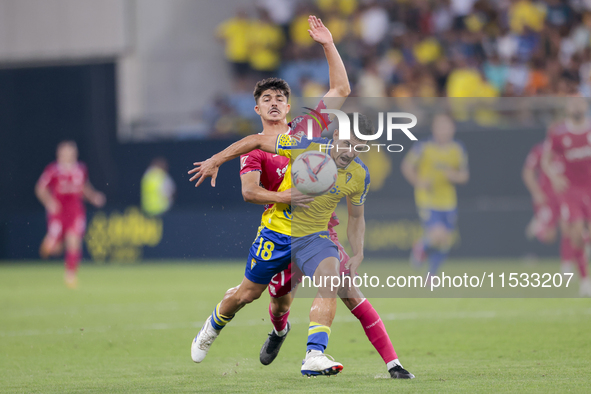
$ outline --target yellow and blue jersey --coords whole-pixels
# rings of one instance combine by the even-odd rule
[[[404,159],[409,161],[416,167],[418,179],[427,181],[430,185],[425,188],[415,188],[415,200],[418,210],[425,209],[444,211],[449,211],[457,208],[457,197],[455,185],[448,180],[445,171],[451,169],[456,170],[467,169],[468,163],[467,153],[462,143],[455,140],[443,145],[435,143],[432,139],[415,143],[411,150]]]
[[[370,182],[370,177],[368,169],[360,159],[356,158],[346,168],[338,169],[338,176],[334,187],[326,194],[316,197],[307,209],[298,208],[292,211],[292,207],[287,204],[275,204],[269,214],[263,217],[263,225],[272,231],[296,237],[301,237],[318,232],[326,231],[331,216],[341,198],[348,197],[353,205],[363,205],[369,190]],[[294,187],[291,176],[291,162],[300,154],[306,151],[314,150],[324,152],[330,155],[332,140],[321,138],[308,139],[304,137],[283,134],[278,136],[275,149],[277,154],[290,158],[290,165],[278,190],[280,192]]]

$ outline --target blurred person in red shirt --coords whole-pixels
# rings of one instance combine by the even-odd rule
[[[86,227],[86,215],[83,200],[85,199],[97,207],[102,207],[106,201],[105,195],[95,190],[89,181],[86,167],[84,163],[78,161],[78,152],[76,143],[72,141],[64,141],[58,144],[56,154],[57,160],[46,167],[38,181],[35,188],[36,195],[46,209],[48,229],[40,248],[40,254],[43,259],[61,254],[65,246],[65,280],[68,287],[73,288],[77,287],[77,269],[82,256],[82,240],[84,236]]]
[[[584,247],[590,244],[589,228],[591,227],[591,174],[591,120],[588,115],[589,111],[588,104],[584,98],[576,97],[570,97],[566,104],[566,119],[560,124],[556,126],[556,131],[552,132],[544,145],[541,161],[541,165],[559,199],[561,220],[565,222],[565,234],[570,237],[572,249],[572,258],[578,265],[581,278],[580,285],[580,295],[591,297],[591,281],[588,275],[588,257]],[[560,161],[563,165],[565,170],[558,172],[554,170],[553,161]]]

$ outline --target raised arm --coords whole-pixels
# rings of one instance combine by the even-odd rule
[[[329,80],[330,86],[329,90],[324,97],[326,107],[330,109],[337,109],[341,108],[351,91],[347,73],[343,62],[334,43],[329,29],[324,26],[321,20],[314,16],[310,16],[308,19],[310,29],[308,31],[311,37],[318,43],[322,45],[329,67]]]
[[[266,135],[259,135],[258,134],[248,136],[234,143],[222,151],[214,155],[205,161],[201,162],[194,162],[194,168],[187,173],[190,174],[195,174],[190,178],[190,182],[197,181],[194,187],[198,187],[207,177],[212,177],[211,186],[215,188],[215,182],[219,168],[222,164],[233,159],[256,149],[260,149],[266,152],[275,153],[275,144],[278,136]]]
[[[363,248],[364,244],[365,226],[364,209],[364,205],[354,205],[349,198],[347,198],[348,212],[348,216],[347,237],[352,250],[352,255],[347,264],[347,268],[349,268],[353,274],[357,271],[357,269],[363,260],[364,256]]]

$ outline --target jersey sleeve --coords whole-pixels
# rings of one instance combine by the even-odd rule
[[[467,151],[463,143],[459,142],[458,143],[459,147],[459,151],[460,157],[458,169],[461,170],[467,170],[468,168],[468,156]]]
[[[541,150],[539,145],[535,145],[530,151],[527,156],[524,164],[524,168],[531,170],[537,170],[540,166],[541,154]]]
[[[416,142],[411,148],[404,158],[404,161],[407,161],[414,165],[418,162],[422,154],[424,146],[424,142]]]
[[[330,140],[322,138],[316,138],[310,139],[298,135],[294,136],[287,134],[282,134],[277,137],[275,148],[276,153],[287,158],[295,158],[302,151],[318,147],[319,149],[323,143],[324,145]]]
[[[256,150],[244,155],[240,156],[240,176],[253,171],[257,171],[262,172],[262,163],[260,153],[260,151]]]
[[[329,114],[322,114],[321,110],[327,108],[322,99],[314,109],[306,107],[304,108],[308,110],[308,114],[294,118],[290,123],[290,135],[295,135],[303,137],[307,137],[308,133],[308,120],[312,120],[312,137],[315,138],[321,137],[323,130],[327,129],[329,124],[331,123]]]
[[[54,178],[55,172],[55,166],[51,164],[47,166],[46,167],[42,174],[37,182],[37,186],[38,186],[44,189],[48,188],[51,184]]]
[[[79,167],[83,174],[83,184],[85,184],[89,181],[88,170],[86,164],[82,162],[79,162]]]
[[[370,174],[368,169],[366,165],[361,161],[356,159],[356,162],[360,164],[361,168],[359,171],[356,189],[354,193],[350,195],[350,200],[353,205],[359,206],[364,204],[369,190],[370,184]]]
[[[551,152],[555,154],[559,155],[562,153],[562,149],[558,136],[555,134],[550,136],[544,143],[543,150],[545,152]]]

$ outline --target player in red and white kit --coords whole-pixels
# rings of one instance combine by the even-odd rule
[[[570,237],[572,248],[572,257],[578,266],[581,277],[580,286],[580,296],[591,296],[591,281],[588,275],[588,257],[585,250],[585,244],[589,244],[589,230],[591,222],[591,119],[587,117],[588,109],[587,102],[582,98],[570,98],[567,103],[566,112],[567,116],[564,122],[557,126],[557,130],[549,137],[544,146],[542,157],[542,167],[549,178],[553,189],[559,197],[561,218],[565,223],[565,235]],[[553,170],[552,163],[556,160],[560,161],[564,167],[564,172],[557,172]]]
[[[560,246],[561,268],[563,273],[573,273],[573,264],[572,247],[570,237],[565,230],[566,222],[560,219],[560,199],[552,187],[549,177],[542,169],[541,164],[544,142],[540,142],[533,147],[527,157],[522,172],[522,177],[526,186],[530,193],[533,201],[534,215],[526,230],[528,238],[537,238],[540,242],[548,244],[554,243],[556,239],[559,225],[561,230],[561,242]],[[554,155],[551,165],[552,173],[563,173],[565,165]],[[553,125],[548,130],[548,136],[560,132],[561,128]]]
[[[77,270],[82,254],[82,240],[85,233],[86,223],[85,208],[83,202],[84,198],[97,207],[102,207],[106,201],[104,194],[95,190],[89,181],[86,166],[78,160],[78,151],[75,141],[62,141],[57,148],[57,161],[48,165],[37,182],[35,189],[36,195],[47,211],[47,219],[48,229],[40,248],[40,256],[44,258],[61,254],[65,246],[65,280],[68,287],[75,288],[77,284]]]
[[[321,137],[322,129],[331,122],[327,114],[321,114],[321,110],[327,108],[340,108],[349,93],[349,83],[346,71],[338,53],[334,47],[330,33],[319,21],[312,17],[310,21],[310,34],[315,41],[323,45],[329,66],[330,78],[330,90],[310,115],[295,118],[288,125],[285,119],[286,113],[280,114],[281,105],[273,104],[278,99],[276,94],[285,90],[289,95],[289,88],[283,80],[271,79],[260,81],[255,89],[256,110],[262,118],[264,135],[276,135],[286,133],[306,138],[308,134],[308,120],[312,119],[313,137]],[[244,201],[259,204],[265,204],[265,212],[269,212],[274,203],[279,202],[305,207],[313,198],[302,194],[296,189],[291,189],[284,192],[277,192],[290,160],[258,149],[240,157],[240,171]],[[290,328],[288,322],[289,310],[292,300],[291,290],[301,281],[302,274],[293,263],[290,267],[274,276],[268,286],[270,297],[269,314],[274,328],[261,350],[260,361],[267,366],[275,359]],[[371,304],[357,288],[339,290],[339,295],[347,307],[360,321],[369,339],[383,359],[393,378],[410,378],[415,377],[402,368],[383,323]],[[341,272],[350,275],[350,260],[345,250],[338,240],[334,227],[340,223],[334,212],[328,227],[331,239],[339,250]],[[277,120],[267,117],[274,111],[279,111]],[[257,99],[257,90],[261,95]]]

